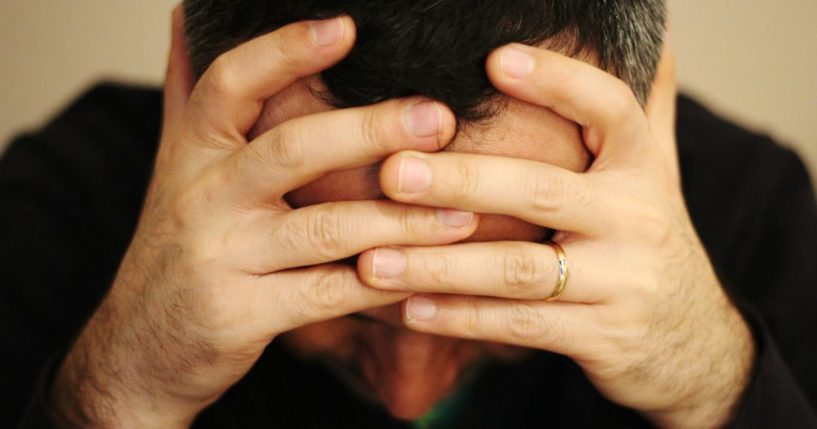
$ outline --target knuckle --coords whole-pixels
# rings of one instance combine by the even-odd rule
[[[214,97],[220,98],[226,96],[232,96],[237,95],[238,90],[239,74],[236,70],[229,51],[217,57],[212,63],[205,73],[205,77],[203,81],[207,90],[212,93]]]
[[[196,115],[202,115],[194,119],[195,126],[191,127],[191,136],[193,140],[214,148],[235,150],[237,147],[241,147],[246,144],[245,137],[229,126],[212,120],[213,116],[213,112],[202,113],[202,110],[209,110],[211,105],[203,100],[198,100],[194,102],[200,104],[199,108],[193,109]]]
[[[660,290],[658,283],[652,275],[646,274],[634,276],[633,277],[630,282],[631,295],[635,297],[640,297],[643,302],[652,302],[654,297],[656,297]]]
[[[477,302],[472,300],[468,305],[466,310],[464,313],[464,317],[461,323],[462,323],[463,332],[467,338],[479,338],[481,334],[484,316]]]
[[[303,245],[304,237],[302,225],[298,222],[294,222],[291,217],[287,218],[286,216],[293,216],[290,212],[280,219],[270,223],[268,231],[269,237],[269,241],[274,248],[285,249],[297,249]]]
[[[541,213],[550,213],[563,209],[568,201],[571,206],[582,205],[586,205],[588,200],[586,191],[579,187],[570,184],[566,178],[561,175],[538,172],[534,172],[525,176],[530,177],[532,192],[530,192],[532,209]]]
[[[257,173],[271,167],[268,163],[269,161],[263,154],[259,142],[253,142],[241,150],[240,155],[233,158],[221,172],[222,176],[221,178],[223,183],[233,185],[244,184],[246,180],[251,185],[256,185],[260,183],[265,176]]]
[[[512,339],[523,343],[534,342],[540,339],[546,334],[547,330],[535,307],[527,303],[517,303],[511,307],[507,322],[509,335]]]
[[[666,283],[659,280],[667,274],[661,275],[661,261],[657,261],[657,257],[651,250],[643,249],[635,252],[627,251],[627,259],[631,262],[626,270],[619,270],[612,272],[608,275],[609,282],[616,285],[615,294],[622,302],[626,302],[639,308],[640,305],[651,306],[662,292],[661,285]],[[637,316],[640,312],[632,308],[628,313],[629,318]]]
[[[653,208],[647,208],[639,211],[634,220],[632,225],[637,229],[636,235],[646,242],[649,246],[663,247],[670,242],[673,235],[673,229],[669,220],[660,211]]]
[[[165,214],[173,230],[180,231],[187,229],[198,218],[204,213],[210,212],[214,205],[216,198],[214,189],[210,187],[199,184],[195,184],[187,189],[182,191],[173,201]]]
[[[263,150],[259,149],[258,157],[262,158],[269,167],[279,170],[296,170],[302,168],[307,157],[306,152],[307,142],[306,133],[303,128],[294,122],[287,122],[277,128],[273,137],[260,146]]]
[[[202,308],[200,319],[202,324],[206,328],[212,332],[229,331],[241,325],[243,311],[239,308],[235,294],[231,294],[225,289],[211,289],[198,297],[198,301]]]
[[[405,237],[413,237],[417,235],[417,229],[415,223],[416,213],[416,209],[407,205],[401,205],[397,207],[398,212],[397,217],[400,229]]]
[[[323,258],[332,259],[338,255],[343,247],[344,241],[344,237],[351,236],[343,230],[347,227],[341,220],[341,214],[339,210],[330,208],[317,209],[311,214],[307,216],[305,228],[300,233],[304,235],[304,240],[314,253],[314,254]]]
[[[306,307],[309,314],[320,315],[333,314],[339,310],[344,302],[346,297],[346,291],[348,287],[348,278],[344,269],[339,267],[329,269],[316,275],[314,280],[309,285],[305,285],[301,288],[302,294],[301,298],[302,306]]]
[[[454,201],[465,201],[473,198],[480,185],[480,172],[475,166],[468,162],[458,161],[455,165],[454,169],[456,174],[452,176],[455,179],[450,184],[449,194]]]
[[[452,259],[441,254],[437,253],[432,253],[421,259],[417,264],[422,271],[429,282],[435,285],[448,285],[450,279],[455,278],[457,274],[457,268]],[[409,261],[408,266],[411,266],[413,261]]]
[[[622,123],[626,118],[630,118],[635,111],[641,111],[641,108],[630,86],[620,79],[614,79],[610,87],[611,92],[613,96],[608,98],[607,105],[609,120],[615,123]]]
[[[530,299],[543,298],[541,291],[537,291],[536,286],[541,280],[543,270],[541,265],[541,261],[532,254],[521,249],[514,249],[505,254],[502,260],[504,282],[511,296],[517,298]]]
[[[359,123],[359,127],[357,131],[358,135],[357,141],[361,142],[365,148],[377,153],[385,152],[387,142],[391,140],[384,137],[383,127],[384,127],[382,115],[376,106],[362,109],[361,117]]]
[[[179,231],[187,229],[190,225],[192,220],[191,213],[198,210],[199,203],[198,196],[187,191],[172,202],[166,210],[161,210],[165,213],[159,215],[166,219],[165,228],[175,231]]]

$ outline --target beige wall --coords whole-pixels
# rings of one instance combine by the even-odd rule
[[[679,61],[679,76],[684,88],[717,109],[753,128],[769,133],[802,153],[817,176],[817,19],[817,0],[669,0],[673,11],[674,38]],[[12,134],[39,124],[92,82],[105,76],[140,82],[159,83],[163,72],[169,23],[169,12],[177,0],[154,0],[133,2],[117,0],[0,0],[0,149]]]
[[[669,0],[673,16],[673,38],[677,49],[679,78],[683,88],[717,110],[751,128],[770,134],[780,142],[796,149],[808,161],[815,184],[817,184],[817,0]]]
[[[162,77],[169,35],[169,13],[178,0],[0,0],[0,148],[4,147],[11,135],[23,129],[39,125],[89,85],[100,78],[109,77],[138,82],[159,83]]]

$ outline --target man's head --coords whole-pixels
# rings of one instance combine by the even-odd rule
[[[581,172],[590,161],[578,126],[552,112],[494,92],[487,78],[484,63],[489,51],[513,41],[562,51],[616,74],[630,86],[643,105],[646,100],[661,51],[666,7],[663,0],[516,0],[512,1],[410,0],[315,0],[285,1],[263,0],[185,0],[186,26],[191,64],[199,76],[218,55],[250,38],[296,21],[348,14],[357,24],[357,43],[349,56],[338,65],[311,79],[305,79],[267,101],[264,113],[252,133],[258,134],[291,118],[339,107],[364,105],[395,97],[418,94],[434,98],[450,106],[460,121],[460,132],[446,150],[528,158]],[[354,375],[399,417],[417,417],[450,391],[470,364],[490,356],[508,358],[519,353],[503,346],[441,338],[412,332],[400,326],[399,307],[392,306],[302,328],[288,334],[286,340],[296,350],[308,356],[328,356]],[[293,208],[330,201],[384,198],[378,186],[377,166],[332,173],[286,196]],[[468,240],[542,240],[547,232],[542,228],[509,217],[484,215],[476,233]]]
[[[295,21],[348,14],[356,21],[358,36],[355,48],[345,60],[322,75],[334,103],[345,106],[364,105],[383,100],[413,94],[421,94],[445,102],[461,119],[477,119],[490,112],[485,103],[494,93],[485,75],[483,62],[491,50],[511,42],[537,45],[546,42],[549,48],[573,54],[587,51],[596,56],[599,66],[611,71],[631,86],[642,104],[646,99],[660,53],[664,29],[665,9],[664,0],[486,0],[466,1],[444,0],[297,0],[185,0],[186,27],[192,64],[198,75],[220,54],[253,36],[268,32]]]

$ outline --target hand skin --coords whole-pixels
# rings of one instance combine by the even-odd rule
[[[507,95],[551,109],[582,126],[584,141],[596,159],[585,174],[527,160],[473,154],[401,152],[387,159],[381,171],[381,188],[394,201],[511,216],[560,231],[553,238],[565,248],[569,267],[568,285],[557,302],[547,302],[559,276],[555,251],[545,244],[523,242],[470,243],[431,247],[393,246],[366,251],[358,261],[359,276],[374,289],[413,293],[402,307],[404,325],[419,332],[525,346],[563,354],[575,360],[603,395],[623,406],[633,408],[661,427],[717,427],[728,423],[749,381],[755,350],[748,326],[724,292],[693,227],[681,193],[674,133],[675,84],[671,53],[667,49],[645,114],[625,83],[588,64],[542,49],[515,44],[498,49],[488,57],[487,71],[494,85]]]
[[[58,371],[50,395],[54,418],[64,427],[187,427],[197,414],[245,374],[274,337],[299,326],[404,300],[407,293],[372,290],[361,283],[353,267],[331,263],[384,244],[438,245],[456,242],[472,234],[478,218],[470,213],[380,201],[335,202],[291,210],[282,196],[329,171],[371,165],[400,150],[437,151],[451,141],[456,127],[453,114],[443,106],[418,97],[384,102],[368,107],[332,111],[290,120],[247,142],[246,137],[261,112],[263,101],[292,83],[331,66],[348,53],[354,41],[354,24],[348,16],[321,22],[297,23],[252,40],[221,56],[194,86],[186,59],[181,8],[174,12],[174,34],[165,90],[165,118],[156,167],[138,228],[110,291],[79,336]]]

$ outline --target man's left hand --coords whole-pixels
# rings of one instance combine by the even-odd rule
[[[749,380],[755,349],[748,326],[723,290],[688,215],[680,186],[674,135],[674,79],[661,69],[646,114],[624,82],[593,66],[547,50],[512,44],[490,54],[486,68],[494,85],[507,95],[550,109],[582,126],[585,144],[596,158],[586,173],[576,173],[535,161],[471,154],[402,152],[389,158],[382,168],[381,185],[387,196],[399,202],[513,216],[558,231],[554,237],[567,254],[569,281],[557,301],[548,301],[560,276],[556,253],[551,245],[525,242],[469,243],[435,247],[395,247],[374,249],[360,256],[358,272],[370,287],[418,293],[404,303],[404,324],[425,333],[514,344],[564,354],[578,363],[597,388],[612,401],[637,410],[657,424],[670,427],[709,427],[727,424]]]

